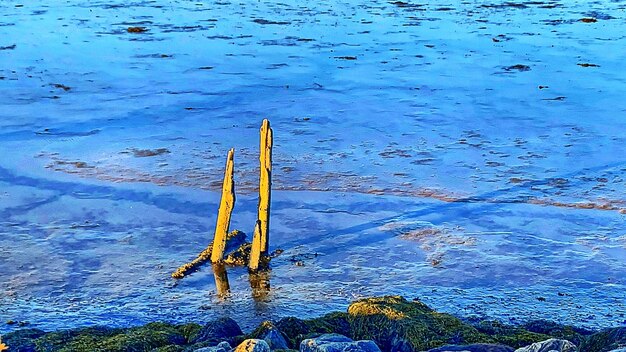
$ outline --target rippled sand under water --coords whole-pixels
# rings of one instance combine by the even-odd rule
[[[54,6],[13,2],[0,5],[0,255],[1,259],[0,317],[46,329],[95,324],[126,326],[154,320],[189,321],[229,314],[248,327],[263,319],[288,315],[316,316],[331,310],[344,310],[353,298],[387,293],[418,297],[434,308],[463,316],[476,315],[512,321],[543,318],[589,327],[611,326],[625,323],[626,204],[624,146],[626,142],[626,73],[622,70],[626,6],[617,2],[428,2],[254,2],[70,1]],[[218,298],[210,266],[178,283],[168,277],[172,270],[195,256],[211,239],[226,151],[234,145],[238,197],[233,226],[250,234],[255,219],[259,123],[263,117],[270,117],[275,131],[275,161],[271,248],[286,251],[273,261],[269,294],[254,297],[246,271],[238,268],[227,271],[233,295]],[[0,323],[0,332],[15,328]]]

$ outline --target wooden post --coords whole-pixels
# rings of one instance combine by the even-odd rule
[[[220,204],[218,214],[211,257],[211,262],[215,263],[223,260],[224,253],[226,245],[226,240],[229,229],[231,217],[235,202],[234,179],[234,149],[229,149],[225,170],[223,186]]]
[[[214,280],[215,278],[216,289],[218,297],[222,298],[227,297],[230,293],[230,287],[225,265],[221,263],[217,263],[213,266]]]
[[[258,270],[261,257],[261,250],[262,252],[261,244],[262,246],[261,239],[261,221],[257,219],[255,226],[250,255],[249,260],[249,269],[251,272],[255,272]]]
[[[260,131],[260,178],[259,191],[258,218],[260,222],[261,254],[267,255],[269,248],[269,222],[270,214],[271,192],[272,151],[273,141],[273,132],[267,119],[264,119]]]

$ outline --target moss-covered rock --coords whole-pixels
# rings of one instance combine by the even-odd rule
[[[123,330],[117,329],[113,329],[105,327],[89,327],[76,329],[59,331],[46,334],[35,340],[36,350],[39,352],[66,351],[93,351],[95,344],[119,333]]]
[[[34,341],[37,352],[51,352],[55,351],[64,352],[110,351],[143,352],[173,345],[183,345],[188,342],[185,334],[192,327],[188,324],[179,326],[164,323],[151,323],[144,326],[125,329],[115,329],[99,327],[95,327],[67,330],[45,334]],[[176,347],[168,347],[158,351],[177,351]]]
[[[373,340],[385,351],[419,351],[452,344],[493,343],[494,339],[449,314],[438,313],[419,301],[410,302],[399,296],[386,296],[359,300],[350,305],[348,310],[352,334],[352,338],[356,340]]]
[[[559,339],[567,340],[573,343],[577,346],[581,346],[586,339],[587,336],[593,334],[593,331],[579,328],[572,326],[559,324],[554,322],[543,320],[534,320],[523,325],[523,328],[531,332],[547,335]]]
[[[184,347],[183,347],[179,345],[167,345],[169,346],[164,346],[153,349],[151,352],[180,352],[184,350]]]
[[[211,343],[206,346],[217,345],[219,342],[226,341],[232,345],[236,345],[233,340],[233,338],[244,334],[236,322],[230,318],[219,318],[208,323],[197,332],[191,340],[195,344],[205,342]]]
[[[304,320],[294,317],[287,317],[283,318],[276,323],[276,327],[281,331],[286,338],[290,348],[298,349],[300,341],[302,340],[301,336],[309,333],[309,329],[308,326]]]
[[[288,349],[289,347],[285,337],[272,322],[268,321],[264,321],[251,333],[246,337],[249,339],[261,339],[265,341],[269,346],[271,350],[282,349]]]
[[[607,329],[592,335],[588,337],[584,343],[580,346],[580,350],[584,352],[602,352],[609,351],[623,347],[626,347],[626,327],[620,327],[618,328]]]
[[[187,342],[190,342],[195,339],[199,332],[201,331],[202,327],[201,325],[194,323],[188,323],[186,324],[178,325],[177,327],[180,332],[185,338]]]
[[[149,351],[156,348],[171,345],[182,345],[187,342],[186,338],[176,326],[164,323],[151,323],[141,327],[128,329],[124,333],[113,336],[98,343],[95,350],[111,351],[112,352],[116,351],[137,352]]]
[[[275,325],[283,334],[286,338],[290,348],[298,349],[301,341],[305,339],[318,336],[322,334],[335,333],[349,336],[351,331],[348,313],[334,312],[315,319],[302,320],[294,317],[283,318]]]
[[[496,342],[516,348],[527,346],[533,343],[543,341],[548,339],[552,336],[542,333],[529,331],[521,327],[504,324],[498,321],[485,320],[474,324],[478,331],[491,336]]]
[[[40,337],[47,333],[43,331],[38,329],[22,329],[3,335],[2,338],[3,343],[4,343],[11,348],[11,351],[20,352],[29,352],[35,350],[35,340]]]

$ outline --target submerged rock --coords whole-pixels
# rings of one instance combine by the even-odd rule
[[[515,350],[515,352],[549,352],[553,351],[562,352],[577,352],[578,350],[574,344],[569,341],[560,339],[554,339],[547,339],[549,340],[534,343],[531,345]]]
[[[303,340],[300,345],[300,352],[376,352],[380,352],[380,349],[373,341],[369,340],[355,341],[345,336],[338,334],[325,334],[315,338]]]
[[[234,352],[270,352],[270,348],[268,344],[264,340],[258,339],[247,339],[237,346]]]
[[[513,352],[514,350],[512,347],[504,345],[496,344],[473,344],[471,345],[448,345],[441,347],[429,350],[428,352],[455,352],[459,351],[478,352]]]

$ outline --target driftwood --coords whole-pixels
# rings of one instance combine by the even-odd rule
[[[249,267],[250,271],[257,271],[259,267],[260,261],[262,256],[268,256],[269,248],[269,224],[270,214],[271,192],[272,151],[273,141],[273,132],[267,119],[265,119],[260,130],[260,171],[259,196],[257,221],[255,227],[250,258]]]
[[[228,265],[247,266],[252,274],[268,267],[271,258],[269,254],[269,226],[271,195],[271,182],[273,133],[269,121],[264,119],[260,131],[260,163],[259,196],[257,220],[255,224],[252,243],[245,243],[245,234],[236,230],[229,233],[230,222],[235,203],[234,170],[234,149],[229,150],[226,163],[220,203],[213,242],[208,245],[194,260],[181,266],[172,274],[173,278],[180,279],[194,271],[201,265],[208,261],[212,262],[215,276],[219,286],[218,291],[228,291],[228,281],[225,273],[224,264]],[[259,284],[262,289],[265,280],[252,280],[251,283]],[[226,278],[219,281],[218,278]]]
[[[211,256],[211,262],[215,263],[223,260],[225,248],[226,248],[226,238],[228,234],[232,213],[235,201],[234,180],[234,149],[229,149],[225,170],[224,179],[222,190],[222,194],[219,209],[213,244],[213,248]]]

